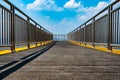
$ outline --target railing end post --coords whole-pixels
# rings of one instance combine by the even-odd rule
[[[15,53],[15,45],[11,46],[11,52],[14,53]]]

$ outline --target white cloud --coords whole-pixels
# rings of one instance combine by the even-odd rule
[[[84,12],[86,14],[82,15],[77,15],[79,21],[83,21],[83,22],[87,20],[92,17],[99,12],[110,4],[114,2],[115,1],[117,0],[111,0],[108,2],[101,1],[96,5],[98,6],[92,7],[83,7],[83,6],[80,8],[79,8],[78,12]],[[108,11],[104,12],[103,11],[102,15],[99,16],[99,17],[106,14],[107,12]],[[114,8],[119,7],[120,3],[118,5],[117,3],[114,7]]]
[[[55,4],[54,0],[35,0],[34,2],[27,5],[27,9],[30,10],[48,10],[61,11],[64,9],[60,7],[59,7]]]
[[[21,3],[20,6],[23,7],[25,5]]]
[[[79,19],[79,21],[83,21],[86,20],[87,16],[85,15],[81,15],[83,16],[78,15]]]
[[[64,8],[79,8],[81,6],[81,2],[79,0],[79,3],[75,2],[75,0],[71,0],[67,2],[66,3],[64,6]]]
[[[107,6],[108,6],[109,3],[105,2],[99,2],[97,6],[93,7],[86,8],[86,7],[79,8],[78,12],[84,12],[84,15],[78,15],[79,17],[80,22],[81,20],[84,21],[90,18],[99,12]]]

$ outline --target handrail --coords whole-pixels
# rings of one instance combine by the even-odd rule
[[[18,8],[8,0],[2,0],[5,1],[10,7],[10,9],[9,9],[5,7],[1,4],[0,5],[0,9],[1,7],[0,11],[1,15],[0,22],[1,26],[0,24],[0,47],[11,47],[11,51],[14,52],[15,52],[15,47],[19,45],[23,45],[28,44],[26,45],[29,49],[32,43],[35,43],[36,48],[38,43],[41,43],[39,44],[45,43],[45,44],[52,41],[53,39],[53,33],[52,33],[43,27],[31,18],[21,10]],[[20,14],[18,14],[14,11],[16,11]],[[26,18],[21,17],[23,16]]]
[[[46,31],[52,34],[51,32],[50,32],[46,29],[40,25],[30,17],[21,10],[18,8],[8,0],[4,0],[5,2],[11,6],[14,6],[14,8],[26,17],[28,18],[36,24],[40,26],[40,27],[44,29],[44,31]]]
[[[111,6],[117,3],[118,2],[120,1],[118,0],[115,1],[103,9],[91,18],[89,19],[81,25],[73,30],[74,31],[82,26],[86,23],[88,22],[100,14],[106,10]],[[68,35],[70,33],[69,31]],[[72,31],[71,30],[71,32],[72,32]]]
[[[118,7],[113,10],[113,6],[118,3],[120,2],[119,0],[117,0],[115,1],[103,9],[91,18],[89,19],[81,25],[73,30],[74,31],[69,32],[68,35],[69,40],[79,41],[82,42],[91,42],[93,45],[94,47],[94,43],[107,43],[109,51],[110,50],[112,50],[112,46],[113,48],[112,44],[116,44],[116,45],[120,44],[120,40],[119,35],[120,35],[120,31],[118,30],[120,26],[119,22],[120,20],[119,18],[120,14],[120,6],[116,6]],[[105,15],[101,16],[100,15],[104,13],[102,12],[104,12],[107,11],[107,13]],[[91,23],[89,24],[93,24],[91,25],[86,25],[89,21]],[[84,37],[84,39],[80,39],[82,38]],[[83,27],[82,29],[80,28]],[[100,31],[101,29],[101,33]]]

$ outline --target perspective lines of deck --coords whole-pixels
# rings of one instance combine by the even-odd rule
[[[4,80],[119,80],[120,78],[120,56],[116,54],[109,53],[95,50],[82,47],[74,45],[68,42],[57,42],[53,47],[37,58],[27,64],[13,73],[6,77]]]

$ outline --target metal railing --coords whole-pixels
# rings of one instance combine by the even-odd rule
[[[30,48],[30,44],[33,43],[37,46],[37,42],[38,43],[45,41],[48,41],[53,39],[53,34],[41,26],[31,18],[28,16],[23,12],[7,0],[3,0],[9,5],[10,9],[9,9],[5,7],[1,4],[0,5],[0,47],[11,47],[12,52],[16,51],[15,50],[15,46],[20,45],[27,45],[29,49]],[[21,15],[23,16],[20,16]]]
[[[106,45],[110,51],[111,49],[112,51],[112,47],[119,47],[120,45],[120,1],[118,0],[117,0],[111,4],[104,9],[100,12],[91,18],[80,26],[74,30],[72,32],[68,33],[68,39],[70,40],[77,41],[81,43],[87,44],[88,43],[92,44],[94,46],[97,44]]]

